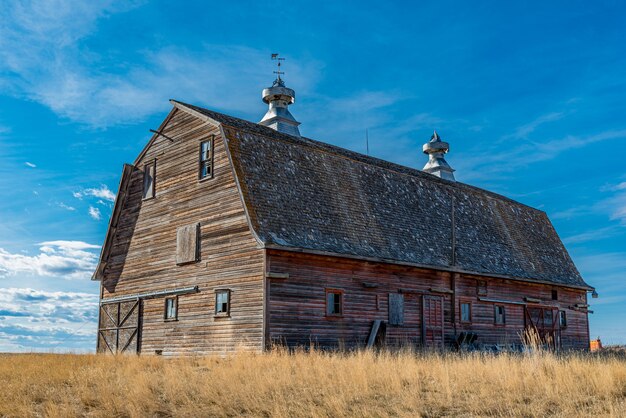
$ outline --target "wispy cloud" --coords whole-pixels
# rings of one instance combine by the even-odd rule
[[[58,206],[69,211],[74,211],[77,209],[73,207],[65,204],[66,203],[61,202],[57,204],[59,205]]]
[[[476,156],[469,155],[459,160],[456,164],[459,171],[465,173],[465,179],[490,178],[495,174],[511,172],[528,165],[551,160],[569,150],[582,148],[594,144],[611,140],[626,140],[626,129],[620,130],[610,130],[590,135],[583,136],[567,135],[561,138],[539,142],[531,142],[527,141],[520,145],[510,148],[502,147],[495,147],[487,149],[482,145],[482,151]],[[475,167],[482,167],[476,171]],[[502,152],[503,148],[507,150]]]
[[[577,244],[584,243],[606,239],[614,236],[620,233],[622,228],[614,226],[609,226],[607,227],[594,229],[570,236],[564,238],[563,241],[566,244]]]
[[[259,87],[268,83],[266,73],[249,62],[266,62],[269,52],[241,46],[206,45],[195,50],[172,46],[140,52],[133,56],[133,61],[108,64],[101,54],[108,51],[90,51],[84,41],[94,32],[99,19],[135,7],[139,2],[121,3],[112,1],[94,2],[70,1],[25,2],[14,7],[1,8],[0,17],[5,24],[0,29],[0,67],[15,76],[9,80],[8,92],[17,95],[23,95],[48,107],[62,117],[96,127],[124,124],[142,120],[148,115],[168,109],[170,97],[200,103],[219,103],[222,109],[241,111],[256,109],[260,104],[258,99]],[[293,74],[289,81],[300,88],[306,88],[315,79],[319,66],[310,60],[302,59],[291,64]],[[229,95],[224,95],[224,86],[229,86]],[[40,65],[43,59],[47,65]]]
[[[39,254],[33,255],[16,254],[0,248],[0,279],[21,274],[58,277],[65,279],[88,279],[95,268],[98,255],[93,251],[101,247],[80,241],[48,241],[39,244]]]
[[[621,182],[613,185],[606,185],[599,190],[602,192],[610,194],[610,196],[600,200],[599,202],[595,204],[593,208],[598,211],[609,215],[610,220],[619,221],[621,225],[626,226],[626,182]]]
[[[98,208],[91,206],[90,206],[88,210],[89,215],[95,220],[100,220],[102,217],[100,210]]]
[[[36,168],[37,166],[33,163],[29,162],[25,162],[25,165],[32,168]]]
[[[519,126],[511,135],[507,135],[502,139],[525,139],[539,127],[547,123],[559,120],[564,116],[565,112],[551,112],[538,117],[534,120],[526,124]]]

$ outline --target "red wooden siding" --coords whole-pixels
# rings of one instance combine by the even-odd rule
[[[414,344],[437,348],[443,345],[450,346],[460,332],[475,332],[478,336],[477,343],[486,345],[501,344],[518,344],[526,323],[524,315],[525,298],[540,299],[540,305],[567,310],[568,326],[560,332],[563,348],[585,349],[588,345],[587,314],[571,308],[578,303],[585,303],[586,291],[541,284],[459,274],[453,282],[451,273],[425,269],[339,258],[272,250],[268,254],[267,271],[288,278],[268,279],[268,341],[292,346],[314,344],[325,347],[336,346],[365,346],[373,320],[389,321],[389,293],[401,293],[404,297],[404,316],[402,325],[387,325],[386,343],[391,345]],[[339,317],[326,317],[325,312],[325,288],[339,289],[343,291],[343,315]],[[460,300],[471,303],[471,323],[461,323],[459,304]],[[495,324],[494,305],[504,305],[506,322],[502,325]],[[552,301],[552,289],[558,289],[558,301]],[[485,283],[479,288],[479,280]]]

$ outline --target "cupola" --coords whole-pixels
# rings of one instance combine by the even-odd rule
[[[272,128],[279,132],[295,136],[300,137],[299,126],[301,122],[297,122],[287,107],[295,102],[295,93],[293,89],[287,87],[281,77],[284,73],[280,71],[281,61],[285,58],[278,58],[278,54],[272,54],[272,59],[278,60],[278,71],[275,71],[277,77],[270,88],[265,88],[262,92],[262,101],[269,105],[269,109],[259,124]]]
[[[443,156],[449,151],[449,145],[447,142],[443,142],[435,130],[429,142],[425,143],[423,146],[423,152],[429,156],[429,160],[422,170],[426,172],[446,180],[455,181],[455,178],[453,172],[455,171],[447,162]]]

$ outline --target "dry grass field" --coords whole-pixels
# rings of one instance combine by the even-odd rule
[[[226,358],[200,358],[166,359],[157,357],[33,354],[0,356],[0,416],[15,417],[45,416],[50,417],[130,417],[275,416],[279,417],[406,416],[626,416],[626,360],[620,355],[601,356],[577,355],[558,357],[549,354],[531,355],[451,355],[361,352],[349,354],[301,353],[293,354],[277,351],[264,355],[241,354]]]

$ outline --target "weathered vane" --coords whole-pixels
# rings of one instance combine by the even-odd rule
[[[271,59],[277,61],[277,70],[272,73],[277,74],[277,78],[274,82],[273,84],[274,86],[278,85],[280,86],[284,86],[284,83],[281,78],[281,74],[285,73],[279,70],[281,70],[281,61],[283,61],[286,59],[283,57],[279,57],[279,53],[272,53],[271,55]]]

